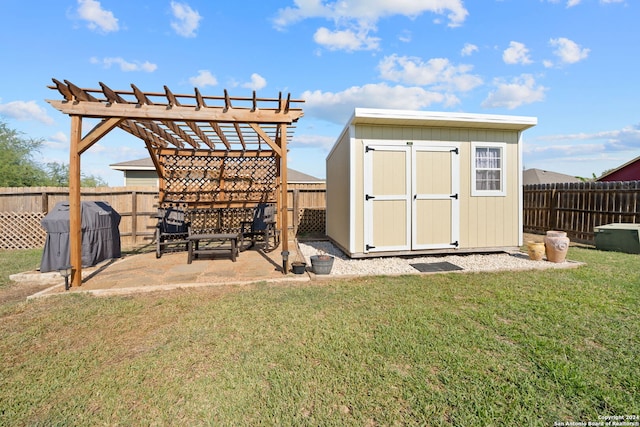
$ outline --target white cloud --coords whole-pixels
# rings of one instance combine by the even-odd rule
[[[44,146],[50,149],[59,150],[65,149],[65,150],[69,148],[69,139],[64,132],[58,132],[51,136],[43,142]]]
[[[482,102],[482,107],[491,108],[497,108],[502,107],[510,109],[514,109],[522,105],[543,101],[547,88],[541,85],[537,85],[532,75],[524,74],[511,80],[511,82],[507,82],[501,79],[496,79],[494,83],[497,89],[489,94],[487,98]]]
[[[404,43],[408,43],[412,41],[412,35],[410,31],[405,30],[398,36],[398,40]]]
[[[447,58],[433,58],[424,63],[420,58],[394,55],[385,57],[381,60],[378,66],[381,77],[387,80],[414,85],[426,86],[431,85],[436,89],[444,89],[460,91],[468,91],[482,84],[482,79],[476,75],[468,73],[474,68],[470,65],[453,65]]]
[[[281,28],[304,19],[320,17],[336,21],[345,20],[352,20],[373,23],[384,17],[398,15],[404,15],[410,17],[416,17],[426,12],[442,15],[446,14],[450,21],[449,26],[455,27],[461,25],[469,13],[464,7],[462,0],[397,0],[393,1],[383,0],[359,0],[327,2],[320,0],[294,0],[296,7],[290,7],[279,10],[274,22],[276,26]]]
[[[186,3],[180,3],[172,1],[171,4],[172,13],[175,20],[172,21],[170,25],[175,30],[178,35],[189,38],[196,36],[196,31],[202,18],[198,12],[194,10]]]
[[[529,51],[524,44],[516,41],[511,41],[509,47],[503,53],[503,61],[508,64],[520,64],[524,65],[533,63],[529,56]]]
[[[254,72],[251,76],[251,81],[246,83],[242,85],[242,87],[254,90],[259,90],[264,88],[267,84],[266,79]]]
[[[345,124],[356,107],[369,108],[401,109],[418,110],[439,102],[448,107],[459,104],[459,99],[454,96],[426,90],[420,87],[390,86],[384,83],[352,87],[340,92],[305,91],[301,96],[305,101],[305,115],[315,117],[339,124]]]
[[[292,145],[300,147],[310,147],[308,148],[318,147],[324,149],[330,149],[335,142],[335,136],[311,135],[300,135],[296,134],[293,139]],[[349,118],[345,117],[345,122]]]
[[[342,49],[350,51],[376,49],[379,44],[379,39],[368,36],[369,32],[376,30],[376,23],[382,18],[399,15],[415,18],[426,12],[430,12],[439,15],[448,15],[450,28],[462,25],[469,12],[464,8],[462,0],[362,0],[340,1],[310,0],[294,0],[295,6],[284,8],[279,10],[273,22],[276,28],[281,29],[300,21],[312,18],[323,18],[332,22],[336,25],[336,29],[319,28],[314,35],[315,41],[333,50]]]
[[[357,33],[352,30],[332,31],[324,27],[320,27],[314,35],[314,41],[330,50],[343,50],[347,51],[366,50],[373,50],[379,48],[379,38],[369,37],[367,30],[359,30]]]
[[[478,46],[468,43],[466,43],[461,51],[461,56],[468,56],[475,52],[479,50]]]
[[[194,87],[203,88],[207,86],[217,86],[218,82],[215,76],[213,76],[209,70],[199,70],[198,75],[194,77],[190,77],[188,80]]]
[[[572,40],[561,37],[556,39],[550,39],[550,45],[556,47],[554,53],[559,59],[562,64],[573,64],[587,58],[590,51],[588,48],[583,48]]]
[[[0,104],[0,114],[10,118],[22,121],[29,121],[31,120],[43,123],[49,125],[53,124],[54,120],[47,114],[46,110],[38,105],[36,101],[13,101],[5,104]]]
[[[563,168],[567,168],[578,163],[589,164],[593,173],[601,174],[604,170],[616,167],[636,157],[640,154],[638,150],[640,146],[640,126],[630,126],[622,129],[589,133],[583,133],[552,135],[538,137],[533,141],[527,141],[523,149],[526,164],[537,163],[546,167],[554,163]]]
[[[582,4],[582,0],[567,0],[566,3],[566,7],[569,8]],[[600,0],[599,3],[601,4],[622,3],[626,1],[627,0]],[[553,3],[558,3],[561,1],[557,0],[548,0],[548,2]]]
[[[566,7],[569,8],[578,5],[583,1],[581,0],[567,0],[566,3]],[[560,3],[560,0],[546,0],[550,3]]]
[[[95,0],[78,0],[78,15],[84,20],[88,22],[88,27],[93,30],[97,30],[105,33],[119,30],[118,20],[111,11],[102,9],[100,2]]]
[[[136,71],[153,72],[157,69],[157,65],[147,61],[143,62],[138,61],[130,62],[120,57],[111,57],[103,58],[101,61],[97,58],[93,57],[89,59],[92,64],[98,64],[102,63],[105,68],[109,68],[114,65],[119,66],[120,70],[124,72],[132,72]]]
[[[592,133],[584,133],[557,135],[550,135],[537,138],[538,140],[547,141],[571,141],[572,143],[566,146],[584,146],[575,141],[595,141],[602,140],[603,142],[597,145],[608,151],[623,151],[640,148],[640,125],[635,126],[628,126],[618,130],[604,131]],[[554,147],[564,147],[562,144]]]
[[[69,139],[65,133],[60,131],[49,137],[49,139],[55,142],[62,143],[66,143],[70,140]]]

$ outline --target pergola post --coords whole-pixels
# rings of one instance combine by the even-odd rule
[[[71,119],[70,146],[69,177],[69,197],[70,241],[70,265],[72,266],[71,287],[77,287],[81,286],[82,278],[82,235],[81,212],[81,195],[80,191],[81,185],[80,158],[80,154],[79,150],[82,137],[82,118],[72,114]]]
[[[287,151],[287,124],[281,124],[280,127],[281,155],[280,159],[281,191],[281,197],[282,201],[281,206],[281,221],[282,235],[281,239],[283,260],[283,274],[287,275],[288,269],[288,257],[289,253],[288,242],[289,238],[288,233],[288,196]]]

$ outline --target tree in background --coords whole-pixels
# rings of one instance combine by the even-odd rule
[[[68,165],[63,164],[55,162],[50,162],[45,165],[48,171],[48,177],[50,182],[51,183],[47,184],[51,186],[64,187],[68,186]]]
[[[8,127],[4,122],[0,121],[0,187],[60,186],[64,187],[68,186],[69,165],[52,162],[42,165],[35,161],[31,156],[41,148],[43,140],[23,137],[19,132]],[[81,186],[88,187],[108,186],[106,182],[101,178],[97,176],[83,174],[81,178]]]
[[[16,131],[7,127],[5,123],[0,121],[0,186],[7,187],[40,186],[47,178],[46,173],[32,157],[32,153],[38,150],[42,144],[42,140],[28,139],[23,137]]]
[[[50,162],[45,165],[47,172],[49,183],[45,185],[52,186],[67,187],[69,179],[69,165],[54,162]],[[108,186],[108,184],[101,178],[97,176],[81,174],[81,187],[97,187]]]

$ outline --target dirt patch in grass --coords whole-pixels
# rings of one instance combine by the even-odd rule
[[[45,284],[29,282],[17,283],[10,284],[4,287],[0,288],[0,304],[23,301],[29,296],[46,289],[52,285],[50,284]]]

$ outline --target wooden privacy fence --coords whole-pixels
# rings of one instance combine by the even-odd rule
[[[550,184],[537,184],[524,186],[523,201],[524,231],[533,233],[542,234],[549,230],[564,230],[572,240],[584,243],[594,243],[594,227],[611,223],[640,223],[640,181],[627,181],[625,182],[593,182]]]
[[[25,249],[43,247],[46,237],[46,232],[41,225],[42,218],[59,202],[68,200],[68,187],[18,187],[16,188],[0,188],[0,249]],[[106,201],[122,216],[119,227],[122,247],[136,247],[151,243],[154,237],[158,204],[158,189],[154,187],[102,187],[98,188],[81,188],[81,198],[85,201]],[[324,215],[325,205],[325,189],[312,186],[303,189],[300,185],[288,190],[289,221],[289,237],[301,233],[319,235],[324,235],[325,231]]]
[[[524,231],[541,234],[553,229],[566,231],[572,240],[587,243],[594,243],[594,227],[610,223],[640,223],[640,181],[623,182],[594,182],[563,184],[540,184],[524,186],[523,201]],[[40,221],[57,202],[68,200],[68,189],[64,187],[21,187],[17,188],[0,188],[0,249],[22,249],[43,247],[47,232],[40,226]],[[82,188],[82,200],[107,201],[121,216],[120,230],[123,247],[140,246],[152,242],[156,223],[155,215],[157,211],[158,192],[156,187],[109,187],[105,188]],[[325,235],[325,220],[326,192],[324,188],[316,186],[303,187],[299,185],[288,191],[289,221],[289,236],[311,235],[320,236]]]

